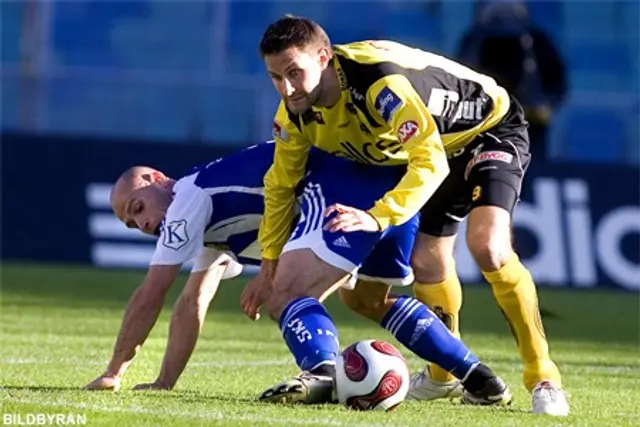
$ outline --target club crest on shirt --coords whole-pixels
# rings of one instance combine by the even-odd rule
[[[180,220],[176,220],[164,225],[162,233],[162,244],[166,247],[174,250],[178,250],[185,246],[189,241],[189,237],[187,233],[187,220],[182,219]]]
[[[286,131],[283,127],[278,121],[274,121],[273,123],[272,134],[273,138],[276,138],[285,141],[289,140],[288,139],[288,135]]]

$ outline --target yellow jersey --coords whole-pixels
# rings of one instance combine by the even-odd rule
[[[441,56],[391,41],[364,41],[334,46],[333,65],[337,73],[342,93],[339,103],[329,108],[313,107],[303,114],[293,114],[287,110],[285,103],[281,102],[274,120],[273,131],[276,147],[273,164],[265,176],[265,210],[259,234],[264,259],[277,259],[288,238],[293,214],[295,188],[304,175],[308,151],[311,146],[360,162],[382,166],[408,164],[407,171],[396,187],[377,201],[368,212],[376,219],[381,228],[401,224],[414,216],[433,194],[449,172],[447,157],[468,144],[480,133],[496,125],[508,112],[510,102],[508,93],[491,78]]]

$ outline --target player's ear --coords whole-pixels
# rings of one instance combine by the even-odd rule
[[[329,64],[332,58],[331,53],[326,47],[322,46],[320,46],[318,52],[319,62],[322,68],[322,69],[326,68]]]
[[[160,172],[158,171],[156,171],[151,174],[152,181],[150,182],[156,183],[160,183],[166,180],[166,176]]]

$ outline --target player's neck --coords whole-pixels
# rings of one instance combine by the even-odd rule
[[[335,67],[330,66],[325,69],[321,78],[321,95],[316,104],[316,106],[324,108],[331,108],[339,102],[341,98],[341,88]]]

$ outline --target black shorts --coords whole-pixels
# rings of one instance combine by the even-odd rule
[[[456,234],[460,223],[475,206],[499,206],[512,213],[520,195],[522,179],[530,161],[528,127],[522,108],[515,99],[511,98],[510,110],[500,123],[478,136],[464,148],[452,154],[449,159],[450,173],[439,188],[421,210],[420,232],[434,236],[450,236]]]

